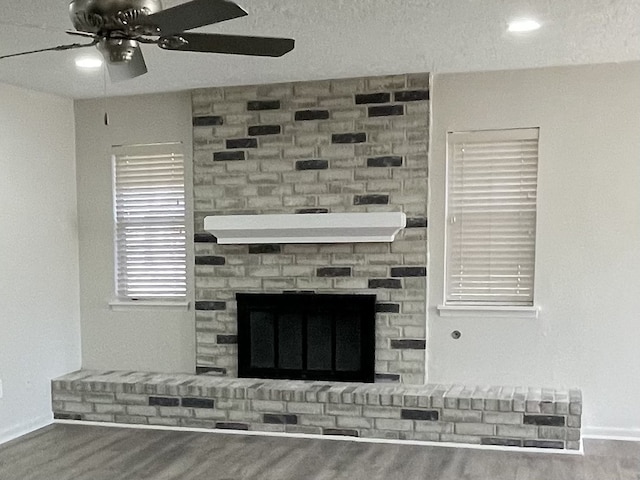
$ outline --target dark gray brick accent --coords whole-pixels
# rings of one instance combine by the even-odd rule
[[[509,438],[489,437],[484,437],[480,440],[482,445],[504,446],[521,447],[522,445],[522,439]]]
[[[244,149],[257,148],[258,144],[257,139],[253,138],[242,138],[238,139],[230,139],[226,140],[226,149]]]
[[[387,103],[391,101],[391,97],[390,93],[384,92],[379,93],[365,94],[357,94],[355,97],[355,103],[358,104]]]
[[[181,407],[192,408],[213,409],[215,405],[214,399],[185,397],[181,399]]]
[[[232,152],[228,151],[224,151],[222,152],[214,152],[213,157],[214,161],[236,161],[245,160],[245,151],[236,151]]]
[[[335,134],[332,135],[332,144],[348,144],[363,143],[367,141],[367,134],[364,132],[359,132],[355,133]]]
[[[295,120],[299,121],[325,120],[329,118],[330,115],[328,110],[302,110],[295,112]]]
[[[368,288],[373,289],[379,288],[398,289],[402,289],[402,282],[398,279],[389,278],[387,279],[370,279],[368,282]]]
[[[323,428],[323,435],[349,436],[354,437],[359,437],[359,433],[357,430],[349,429],[327,428]]]
[[[203,311],[217,311],[226,310],[226,302],[222,301],[195,301],[195,309]]]
[[[197,127],[200,126],[216,126],[223,125],[223,117],[219,116],[198,116],[193,118],[193,126]]]
[[[436,410],[427,410],[405,409],[401,409],[401,418],[409,420],[432,421],[439,421],[439,412]]]
[[[217,338],[217,344],[222,345],[227,345],[236,344],[238,343],[238,339],[237,335],[217,335],[216,340]]]
[[[383,106],[369,107],[368,112],[369,117],[392,116],[397,116],[404,115],[404,105],[390,105],[388,106]]]
[[[249,425],[245,423],[233,422],[216,422],[215,427],[217,429],[221,429],[242,430],[249,430]]]
[[[408,217],[407,220],[406,228],[426,228],[428,225],[428,221],[426,217]]]
[[[375,376],[375,382],[378,383],[399,383],[400,381],[400,375],[398,374],[380,373],[376,373]]]
[[[322,214],[329,213],[329,210],[325,208],[305,208],[301,209],[296,209],[296,214]]]
[[[565,416],[545,415],[524,415],[524,419],[523,423],[529,425],[552,426],[565,426]]]
[[[280,109],[281,105],[279,100],[270,100],[266,101],[249,101],[247,104],[247,110],[252,111],[271,110],[275,110]]]
[[[59,420],[71,420],[80,421],[82,420],[82,416],[81,414],[61,413],[54,413],[53,418]]]
[[[400,304],[394,303],[377,303],[375,307],[377,313],[399,313],[400,311]]]
[[[409,102],[418,101],[429,100],[430,96],[429,90],[410,90],[406,91],[397,91],[394,95],[395,101],[400,102]]]
[[[281,245],[275,244],[257,244],[255,245],[249,245],[249,254],[276,254],[281,253]]]
[[[248,135],[253,136],[276,135],[281,133],[281,125],[260,125],[258,126],[252,126],[248,127]]]
[[[315,274],[319,277],[347,277],[352,275],[352,271],[350,267],[322,267],[317,269]]]
[[[263,423],[270,424],[295,425],[298,423],[298,419],[297,415],[289,414],[263,414]]]
[[[221,266],[226,264],[226,258],[219,256],[195,256],[195,264],[198,265]]]
[[[543,448],[564,449],[564,442],[560,441],[538,440],[523,440],[523,447],[536,448]]]
[[[401,167],[403,164],[403,156],[383,156],[381,157],[375,157],[367,159],[367,167]]]
[[[216,376],[221,375],[226,375],[227,371],[227,369],[222,367],[205,367],[197,366],[196,369],[196,375],[216,374]]]
[[[391,270],[391,277],[426,277],[427,274],[426,267],[392,267]]]
[[[197,243],[217,243],[217,238],[213,235],[209,233],[198,233],[194,234],[194,242]]]
[[[393,349],[403,349],[418,350],[422,350],[426,349],[426,341],[418,339],[391,339],[390,342],[390,347]]]
[[[377,194],[371,195],[354,195],[354,205],[389,205],[389,195]]]
[[[148,400],[148,406],[156,406],[175,407],[179,406],[180,402],[180,398],[170,397],[166,397],[150,396]]]
[[[297,161],[295,165],[296,170],[300,171],[307,170],[325,170],[329,168],[329,162],[326,160],[315,159],[313,160],[305,160]]]

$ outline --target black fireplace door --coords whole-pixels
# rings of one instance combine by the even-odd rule
[[[238,354],[239,376],[245,378],[297,379],[367,382],[374,382],[375,342],[375,295],[348,295],[295,293],[291,294],[237,294],[238,312]]]

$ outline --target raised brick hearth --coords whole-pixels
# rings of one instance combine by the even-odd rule
[[[572,390],[496,387],[475,387],[456,385],[403,385],[319,382],[307,381],[279,381],[133,372],[103,372],[83,370],[52,381],[53,410],[56,419],[205,428],[331,435],[505,446],[579,450],[582,398],[579,390]]]

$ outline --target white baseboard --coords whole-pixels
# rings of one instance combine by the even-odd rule
[[[49,425],[53,423],[53,419],[50,413],[49,415],[40,417],[29,422],[13,426],[7,429],[0,431],[0,445],[1,445],[17,438]]]
[[[86,425],[102,427],[150,430],[162,430],[221,434],[230,435],[258,436],[313,439],[317,440],[388,444],[403,445],[411,445],[481,450],[486,450],[567,455],[584,455],[582,441],[579,450],[563,450],[543,448],[535,448],[513,447],[481,445],[458,443],[408,440],[400,440],[343,436],[321,435],[275,432],[252,431],[221,429],[206,429],[191,427],[177,427],[152,425],[130,424],[68,420],[55,420],[54,423],[73,425]]]
[[[582,437],[586,439],[618,440],[625,441],[640,441],[640,429],[606,428],[608,427],[583,427],[582,432],[583,433]]]

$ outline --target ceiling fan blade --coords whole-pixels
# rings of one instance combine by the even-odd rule
[[[241,17],[247,15],[247,12],[239,6],[232,2],[227,0],[192,0],[192,1],[155,13],[148,16],[145,22],[159,28],[160,34],[164,36],[181,32],[195,28]]]
[[[131,79],[145,74],[148,70],[141,49],[137,48],[131,60],[127,62],[109,62],[107,59],[107,68],[112,81],[117,82]]]
[[[295,43],[294,39],[266,37],[254,37],[216,34],[184,33],[171,37],[162,37],[159,41],[159,46],[164,49],[186,51],[243,55],[279,57],[294,49]]]
[[[97,45],[97,40],[93,42],[86,44],[79,44],[77,43],[46,48],[28,51],[12,54],[0,56],[0,59],[2,59],[20,56],[36,53],[51,51],[60,51],[90,47]]]

